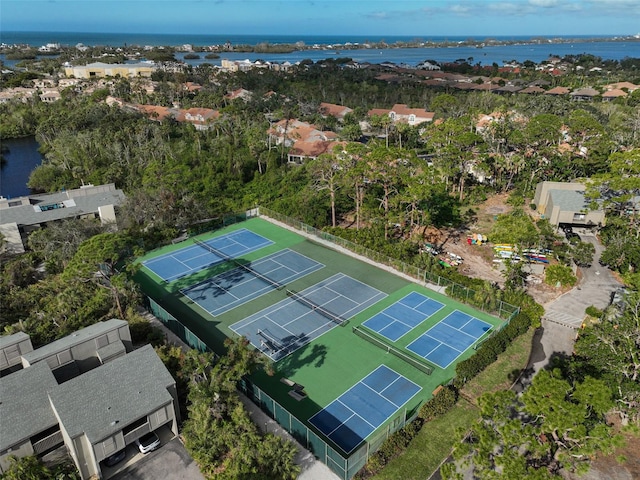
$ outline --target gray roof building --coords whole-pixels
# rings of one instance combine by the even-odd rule
[[[49,392],[49,396],[62,424],[69,436],[73,438],[84,433],[92,444],[121,431],[127,425],[162,407],[172,403],[173,399],[167,388],[176,383],[151,346],[147,345],[111,362],[64,383]]]
[[[115,224],[116,220],[114,207],[123,204],[125,197],[122,190],[116,189],[114,184],[108,184],[97,186],[89,185],[76,189],[48,194],[26,196],[12,199],[0,198],[0,232],[5,236],[11,249],[17,253],[24,252],[24,242],[28,233],[49,222],[72,218],[98,217],[103,224]]]
[[[589,200],[585,198],[586,185],[576,182],[542,182],[537,185],[533,202],[536,206],[537,212],[544,218],[548,219],[551,225],[558,226],[562,224],[592,228],[601,226],[605,224],[605,212],[601,209],[591,209]]]
[[[123,340],[128,341],[131,348],[131,341],[128,329],[128,322],[116,318],[105,321],[98,322],[52,342],[32,351],[22,355],[23,363],[25,367],[36,363],[49,357],[71,349],[75,346],[80,345],[88,341],[95,340],[107,334],[104,345],[99,341],[92,344],[92,351],[87,353],[92,356],[95,355],[96,350],[109,344],[121,339],[119,329],[127,330]],[[109,333],[114,331],[116,332],[109,341]],[[80,358],[73,358],[79,361]]]
[[[7,449],[11,448],[14,452],[19,453],[22,445],[35,435],[57,425],[58,421],[52,410],[48,395],[48,391],[58,386],[57,382],[48,366],[44,363],[25,369],[13,373],[0,379],[0,455],[4,454]],[[26,454],[34,454],[32,450]]]
[[[14,370],[22,368],[22,364],[21,355],[25,354],[33,350],[29,335],[23,332],[18,332],[11,335],[0,336],[0,375],[7,374]]]
[[[164,427],[177,436],[179,415],[175,381],[151,346],[147,345],[127,354],[123,344],[130,344],[130,334],[127,322],[115,318],[88,327],[57,341],[21,356],[23,369],[0,377],[0,475],[10,466],[10,456],[22,457],[34,454],[45,459],[64,447],[75,463],[82,479],[103,478],[102,463],[104,459],[125,448],[147,433]],[[1,338],[4,345],[9,347],[25,340],[24,335]]]

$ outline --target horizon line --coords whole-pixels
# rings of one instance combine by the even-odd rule
[[[10,30],[6,29],[3,34],[12,33],[68,34],[68,33],[93,35],[98,34],[125,35],[157,35],[170,36],[174,35],[187,36],[249,36],[253,37],[258,36],[278,36],[283,37],[306,36],[321,36],[356,37],[376,36],[381,37],[387,36],[394,37],[412,38],[433,37],[460,37],[475,38],[479,37],[488,38],[521,37],[552,37],[556,38],[577,37],[637,37],[640,33],[564,33],[566,34],[549,33],[487,34],[418,34],[366,33],[353,34],[337,33],[288,33],[284,34],[276,33],[239,33],[235,32],[211,33],[203,33],[191,32],[187,33],[177,32],[149,32],[127,31],[91,31],[69,30],[42,30],[22,29]]]

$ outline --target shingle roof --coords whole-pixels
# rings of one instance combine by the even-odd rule
[[[602,95],[603,98],[611,98],[626,97],[628,94],[624,91],[620,89],[614,89],[604,92]]]
[[[333,116],[339,118],[343,118],[347,114],[353,111],[351,108],[345,106],[323,102],[320,105],[320,113],[324,115],[328,115]]]
[[[582,96],[591,97],[599,95],[601,93],[596,90],[590,87],[586,87],[586,88],[579,89],[574,91],[569,94],[572,96]]]
[[[550,190],[549,194],[553,201],[553,204],[560,207],[562,211],[575,212],[580,212],[588,209],[588,204],[585,198],[583,191],[563,190]]]
[[[58,386],[48,394],[63,426],[72,438],[84,433],[93,444],[121,430],[127,425],[172,402],[172,397],[167,388],[176,383],[151,346],[147,345]]]
[[[22,332],[18,332],[11,335],[6,335],[0,336],[0,351],[8,346],[16,344],[30,338],[26,333]]]
[[[545,93],[544,89],[538,86],[529,86],[520,91],[519,93],[528,94],[534,94]]]
[[[559,86],[551,89],[545,92],[545,94],[552,95],[565,95],[569,93],[570,91],[568,88]]]
[[[23,358],[31,365],[48,356],[66,349],[83,342],[89,339],[94,338],[120,327],[128,325],[127,321],[116,319],[110,319],[110,320],[99,322],[84,328],[64,337],[23,355]]]
[[[0,379],[0,452],[32,436],[56,425],[58,422],[51,408],[47,391],[56,387],[57,383],[47,363],[41,363],[25,369],[20,370]]]

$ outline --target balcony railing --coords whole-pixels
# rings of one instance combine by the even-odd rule
[[[63,443],[63,439],[61,431],[58,431],[34,443],[33,446],[34,453],[37,455],[42,453]]]
[[[124,435],[125,444],[129,444],[131,443],[145,434],[151,431],[149,423],[146,423],[142,425]]]

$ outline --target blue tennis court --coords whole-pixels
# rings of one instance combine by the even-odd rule
[[[396,341],[440,310],[445,306],[441,303],[416,292],[412,292],[407,295],[398,301],[364,322],[363,325],[381,335],[392,341]]]
[[[142,264],[163,280],[169,282],[204,269],[216,264],[224,262],[224,259],[203,247],[196,244],[144,261]],[[213,238],[203,242],[228,257],[235,258],[272,244],[272,241],[246,229],[241,229],[223,236]]]
[[[446,368],[487,332],[493,327],[485,322],[460,311],[456,310],[411,343],[406,348],[442,368]]]
[[[342,449],[347,454],[351,453],[362,441],[396,413],[399,409],[421,390],[420,386],[386,366],[382,364],[322,410],[309,419],[310,423]]]
[[[286,249],[250,263],[246,263],[245,268],[239,267],[210,278],[180,291],[213,316],[219,315],[271,291],[275,288],[281,288],[287,283],[303,277],[325,266],[291,249]]]
[[[300,348],[382,299],[386,294],[372,287],[342,273],[338,273],[300,292],[294,292],[285,299],[230,326],[231,330],[237,334],[245,337],[258,349],[274,361],[280,360]]]

